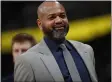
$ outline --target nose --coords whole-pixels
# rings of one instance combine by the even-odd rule
[[[61,24],[62,22],[62,17],[61,19],[58,15],[55,20],[55,24]]]
[[[18,55],[21,55],[22,53],[21,49],[20,51],[19,49]]]

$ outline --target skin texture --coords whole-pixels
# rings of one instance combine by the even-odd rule
[[[38,15],[37,23],[39,28],[41,29],[39,30],[42,30],[44,34],[44,36],[46,36],[54,40],[60,40],[65,39],[66,34],[68,33],[69,27],[68,21],[64,7],[58,2],[54,1],[50,1],[48,2],[44,2],[39,6],[37,11]]]
[[[15,42],[12,47],[13,62],[14,60],[15,62],[15,58],[21,54],[25,52],[32,46],[30,42],[29,41],[25,41],[23,42],[19,43],[21,42]]]

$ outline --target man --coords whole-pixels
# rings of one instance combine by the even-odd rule
[[[16,35],[15,35],[12,40],[12,49],[13,61],[15,61],[15,58],[25,52],[30,48],[34,46],[35,44],[36,46],[36,40],[33,38],[34,37],[26,33],[20,33]]]
[[[30,48],[36,44],[36,40],[33,38],[34,37],[30,35],[25,33],[20,33],[16,35],[12,38],[12,53],[14,64],[15,62],[15,58],[17,57],[28,50]],[[13,82],[14,81],[13,78],[13,74],[12,74],[8,76],[1,81],[3,82]]]
[[[68,20],[66,14],[64,7],[58,2],[57,1],[53,1],[49,2],[45,1],[38,7],[38,12],[37,10],[38,16],[37,23],[40,29],[41,30],[42,30],[44,35],[43,39],[40,43],[36,45],[20,56],[16,59],[15,67],[15,71],[14,80],[16,82],[97,82],[97,79],[95,71],[95,65],[93,51],[91,47],[90,46],[76,41],[66,40],[65,37],[67,35],[69,28]]]

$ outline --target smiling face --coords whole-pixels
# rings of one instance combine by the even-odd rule
[[[61,39],[65,38],[66,34],[68,33],[69,27],[68,21],[64,7],[58,2],[45,2],[41,4],[38,9],[38,14],[39,20],[38,18],[37,23],[39,27],[43,32],[45,36],[49,37],[50,38],[55,39],[59,40],[57,39]]]

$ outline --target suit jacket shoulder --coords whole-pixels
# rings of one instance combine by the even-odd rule
[[[80,47],[82,47],[88,49],[89,49],[89,48],[93,50],[91,46],[87,44],[82,43],[82,42],[70,40],[67,40],[75,46]]]

